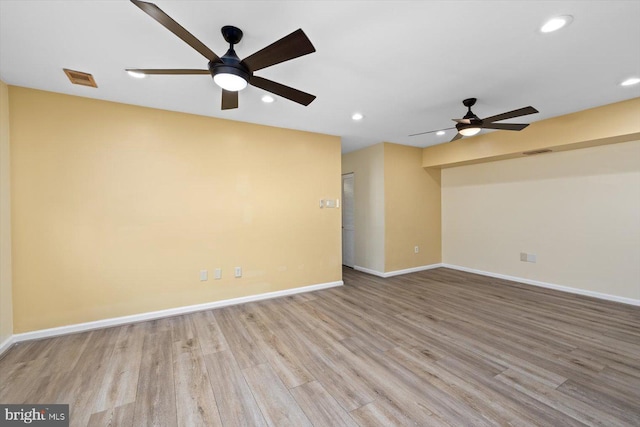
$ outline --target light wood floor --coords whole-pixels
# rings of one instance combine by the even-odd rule
[[[72,425],[167,426],[309,426],[394,426],[398,425],[457,426],[520,425],[570,426],[577,425],[640,426],[640,308],[601,301],[440,268],[385,280],[345,269],[343,287],[311,293],[16,345],[0,360],[0,403],[70,403]]]

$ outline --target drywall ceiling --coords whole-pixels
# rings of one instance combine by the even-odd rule
[[[474,110],[481,118],[533,104],[541,113],[526,117],[526,121],[534,121],[640,96],[640,86],[620,87],[621,80],[640,73],[640,1],[154,1],[157,5],[219,55],[223,55],[227,48],[219,30],[224,25],[236,25],[245,32],[236,50],[241,59],[301,27],[316,47],[316,53],[258,71],[259,75],[317,95],[317,99],[307,108],[281,98],[269,105],[260,101],[264,91],[251,86],[240,93],[240,109],[221,111],[220,91],[209,76],[154,76],[141,80],[130,78],[124,68],[207,68],[203,57],[127,0],[90,1],[0,1],[0,77],[8,84],[149,107],[342,136],[344,153],[383,141],[424,147],[448,141],[455,134],[450,129],[443,137],[432,134],[408,138],[409,134],[453,126],[452,118],[462,117],[466,111],[461,102],[464,98],[478,97]],[[61,69],[65,68],[88,72],[94,75],[99,88],[71,85]],[[539,28],[550,16],[572,14],[573,23],[557,33],[541,34]],[[350,116],[361,111],[365,119],[355,123]]]

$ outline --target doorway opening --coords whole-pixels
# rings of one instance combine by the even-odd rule
[[[355,220],[354,181],[354,173],[342,174],[342,264],[353,269],[355,262]]]

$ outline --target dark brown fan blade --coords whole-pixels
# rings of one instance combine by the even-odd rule
[[[219,60],[219,57],[200,41],[179,24],[170,17],[158,7],[152,3],[136,0],[131,0],[131,2],[142,10],[197,51],[210,61],[215,61]]]
[[[253,75],[249,82],[252,85],[260,88],[298,103],[307,106],[317,97],[315,96],[270,80]]]
[[[462,138],[463,136],[463,135],[459,133],[455,133],[457,134],[449,141],[452,142],[453,142]]]
[[[530,125],[528,124],[503,123],[483,123],[482,128],[487,129],[498,129],[503,130],[520,131]]]
[[[484,123],[490,123],[526,115],[538,113],[538,111],[533,107],[529,106],[501,114],[482,119]]]
[[[229,91],[222,89],[222,110],[225,110],[238,108],[238,91]]]
[[[315,52],[314,47],[302,29],[299,29],[257,52],[244,59],[242,63],[248,67],[252,72],[283,62],[302,56]]]
[[[431,131],[422,132],[414,134],[408,135],[409,137],[422,135],[425,134],[433,133],[441,131],[452,130],[450,129],[455,129],[453,126],[452,128],[448,128],[435,130]]]
[[[458,123],[467,124],[471,124],[471,120],[469,119],[453,119],[451,120]]]
[[[150,75],[209,75],[211,74],[209,70],[189,69],[126,69],[126,71],[130,71]]]

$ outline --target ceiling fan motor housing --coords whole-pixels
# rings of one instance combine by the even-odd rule
[[[457,123],[455,128],[459,131],[470,128],[474,128],[481,127],[483,123],[482,119],[481,119],[471,111],[471,107],[476,104],[477,98],[468,98],[463,101],[463,105],[468,108],[468,112],[464,115],[463,119],[469,120],[469,123]]]
[[[459,132],[465,129],[472,128],[476,128],[481,127],[482,123],[482,121],[481,120],[477,122],[473,120],[469,124],[463,123],[458,123],[454,126],[458,131]]]
[[[220,58],[220,61],[210,61],[208,65],[209,70],[213,76],[222,73],[233,74],[241,77],[248,82],[251,77],[251,73],[247,67],[243,64],[242,64],[232,47],[230,48],[225,55]]]
[[[239,43],[243,36],[243,32],[235,26],[228,25],[221,28],[221,32],[224,38],[230,45],[228,50],[222,58],[221,56],[219,61],[210,61],[208,67],[212,75],[212,77],[218,74],[232,74],[242,78],[248,82],[251,76],[250,70],[243,64],[242,64],[233,47],[233,45]]]

